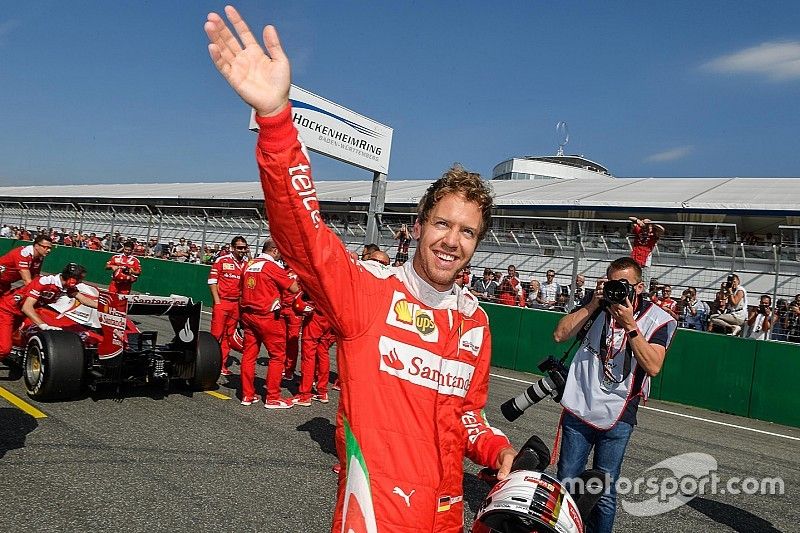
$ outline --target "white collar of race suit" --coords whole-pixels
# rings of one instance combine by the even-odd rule
[[[456,310],[468,317],[472,316],[478,308],[478,301],[468,290],[455,284],[448,290],[443,292],[436,290],[418,275],[413,266],[413,259],[405,262],[403,266],[397,269],[397,276],[414,296],[423,303],[435,309],[447,309]]]
[[[281,261],[277,260],[269,254],[265,253],[260,253],[257,257],[276,264],[277,265],[283,269],[286,269],[285,264]]]

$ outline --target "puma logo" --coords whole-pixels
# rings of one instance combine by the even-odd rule
[[[405,494],[403,490],[396,486],[393,490],[393,494],[396,494],[403,498],[408,508],[409,506],[410,508],[410,500],[411,496],[415,493],[415,490],[411,490],[411,492],[407,494]]]

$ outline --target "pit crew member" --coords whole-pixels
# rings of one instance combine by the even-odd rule
[[[233,373],[226,367],[230,349],[229,339],[234,335],[239,318],[239,299],[241,292],[241,276],[246,264],[245,255],[248,249],[247,241],[241,236],[236,236],[231,240],[231,252],[220,256],[213,263],[209,273],[208,282],[213,301],[212,316],[210,331],[220,344],[222,355],[222,375],[228,376]]]
[[[108,288],[109,292],[123,294],[130,294],[132,285],[138,278],[142,271],[139,259],[133,255],[134,245],[134,241],[126,241],[123,246],[122,253],[112,256],[106,264],[106,269],[112,271],[112,278]]]
[[[491,343],[487,317],[469,292],[453,287],[456,276],[469,261],[489,226],[492,201],[490,189],[477,175],[455,166],[430,187],[420,202],[412,236],[419,242],[414,258],[402,267],[388,267],[354,260],[338,238],[323,222],[307,155],[292,121],[292,109],[289,103],[290,68],[274,27],[266,26],[264,34],[268,57],[234,7],[226,6],[225,13],[238,34],[238,40],[217,13],[210,13],[205,28],[210,41],[209,52],[216,67],[241,97],[255,109],[260,131],[256,152],[272,238],[310,296],[327,317],[339,339],[337,358],[342,388],[336,427],[337,452],[343,464],[332,531],[379,532],[459,532],[463,530],[463,457],[498,469],[501,480],[508,475],[515,453],[507,438],[487,424],[482,412],[487,396]]]
[[[266,346],[269,356],[266,380],[265,407],[269,409],[284,409],[293,407],[291,399],[282,399],[280,385],[284,370],[286,354],[287,324],[282,315],[281,296],[282,292],[297,293],[299,289],[296,281],[290,278],[283,265],[278,262],[281,257],[275,242],[269,238],[262,247],[262,252],[246,266],[242,279],[241,310],[241,322],[244,329],[244,344],[241,363],[242,405],[251,405],[259,400],[254,387],[255,365],[262,343]]]
[[[26,316],[41,330],[60,330],[60,327],[49,325],[38,315],[37,308],[54,302],[65,294],[90,307],[97,308],[97,300],[81,293],[76,286],[83,281],[86,271],[84,267],[75,263],[68,263],[59,275],[40,275],[26,285],[20,287],[0,297],[0,359],[5,358],[11,351],[13,334],[21,325]]]
[[[328,390],[330,367],[330,348],[335,340],[330,324],[321,312],[304,293],[299,293],[294,302],[293,306],[297,314],[304,317],[302,326],[301,377],[298,393],[292,400],[295,405],[310,406],[313,400],[323,403],[329,403]],[[313,392],[314,381],[316,381],[316,393]]]
[[[49,236],[41,234],[34,239],[33,244],[14,248],[0,258],[0,295],[10,292],[12,283],[22,280],[25,286],[40,274],[43,261],[53,248],[53,243]]]

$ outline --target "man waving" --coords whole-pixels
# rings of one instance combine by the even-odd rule
[[[473,296],[453,283],[489,227],[492,203],[491,191],[479,175],[455,166],[431,185],[421,200],[411,236],[419,242],[413,259],[400,268],[355,260],[332,231],[322,221],[307,153],[293,124],[289,99],[290,67],[274,27],[268,25],[262,33],[268,56],[235,9],[228,5],[224,12],[237,33],[233,34],[218,14],[211,13],[205,25],[211,58],[222,75],[245,102],[254,107],[260,130],[256,152],[272,237],[286,261],[331,324],[340,341],[337,356],[342,390],[336,428],[337,451],[342,464],[333,531],[378,532],[460,532],[463,528],[463,455],[482,465],[498,468],[501,480],[509,472],[515,452],[504,435],[490,426],[482,414],[487,395],[491,345],[487,317]]]

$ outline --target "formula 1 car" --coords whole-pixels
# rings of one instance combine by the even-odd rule
[[[61,400],[76,397],[85,387],[95,388],[100,384],[143,383],[157,382],[168,390],[171,381],[183,380],[194,390],[207,390],[214,387],[220,375],[222,361],[220,346],[210,333],[199,330],[201,303],[193,303],[190,298],[182,296],[121,295],[107,292],[86,284],[79,284],[78,290],[98,299],[98,309],[82,305],[75,299],[65,296],[49,306],[38,309],[39,314],[45,322],[62,330],[42,330],[27,320],[15,334],[14,347],[8,358],[9,366],[21,374],[29,397],[39,400]],[[130,317],[134,315],[167,316],[175,335],[164,344],[158,344],[158,331],[141,331]]]

